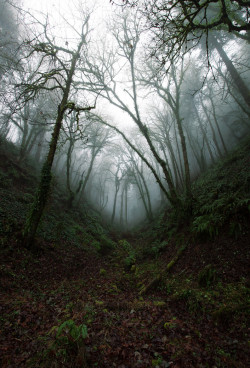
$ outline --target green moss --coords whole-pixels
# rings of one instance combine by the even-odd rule
[[[106,275],[107,273],[107,271],[105,269],[101,268],[99,272],[100,275]]]
[[[154,306],[161,307],[167,306],[166,305],[166,303],[162,301],[155,301],[153,302]]]

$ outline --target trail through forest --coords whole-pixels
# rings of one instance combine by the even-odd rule
[[[250,298],[249,260],[250,228],[250,126],[249,1],[236,0],[140,1],[131,0],[39,1],[0,0],[0,344],[0,368],[7,368],[168,368],[250,368],[249,334]]]
[[[23,250],[13,253],[9,251],[1,268],[1,315],[2,323],[1,345],[2,367],[84,367],[87,359],[87,366],[92,367],[217,367],[248,367],[247,347],[242,327],[237,318],[231,326],[231,315],[218,323],[211,316],[197,306],[193,308],[188,308],[188,300],[175,298],[171,300],[167,297],[165,289],[158,289],[146,296],[140,297],[138,293],[138,285],[140,281],[134,269],[126,270],[118,257],[112,255],[102,258],[84,252],[74,247],[70,249],[51,249],[35,258]],[[55,333],[52,326],[59,326],[60,321],[73,320],[76,325],[87,324],[88,335],[85,341],[85,349],[77,352],[69,349],[70,360],[59,354],[59,349],[55,349],[52,344]]]

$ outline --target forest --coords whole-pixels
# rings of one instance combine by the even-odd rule
[[[28,367],[59,368],[63,367],[176,368],[246,368],[250,366],[249,314],[250,310],[250,228],[250,0],[80,0],[64,1],[0,0],[0,312],[0,365],[4,368]]]

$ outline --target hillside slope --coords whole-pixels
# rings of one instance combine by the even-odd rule
[[[136,234],[112,235],[116,242],[110,239],[107,231],[103,229],[87,207],[84,211],[64,209],[64,192],[56,185],[38,234],[39,252],[33,255],[21,246],[20,233],[28,206],[32,201],[38,176],[26,164],[21,166],[17,163],[15,152],[8,147],[1,151],[0,224],[1,263],[0,268],[1,298],[0,315],[1,367],[144,367],[250,367],[249,354],[249,282],[248,278],[250,233],[249,224],[250,145],[248,139],[244,145],[210,170],[194,184],[194,205],[192,217],[179,219],[175,211],[168,211],[156,220],[153,226]]]

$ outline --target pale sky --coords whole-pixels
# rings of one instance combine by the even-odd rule
[[[66,40],[71,41],[75,36],[70,27],[67,27],[67,23],[62,19],[65,18],[68,20],[69,24],[74,25],[76,29],[80,29],[82,23],[77,8],[79,5],[79,0],[22,0],[24,9],[36,14],[39,18],[38,11],[43,13],[39,19],[44,19],[45,15],[49,14],[49,24],[55,26],[54,34],[58,37],[57,43],[61,39],[64,44]],[[83,9],[94,9],[94,10],[91,16],[90,23],[94,40],[99,39],[107,40],[108,35],[105,29],[105,25],[111,15],[117,11],[116,7],[110,4],[109,0],[80,0]],[[97,109],[100,111],[105,111],[106,113],[114,118],[114,125],[122,125],[125,129],[129,126],[134,126],[134,124],[129,116],[125,113],[109,104],[108,102],[103,101],[101,104],[97,102]],[[126,94],[121,90],[124,100],[130,100]]]

